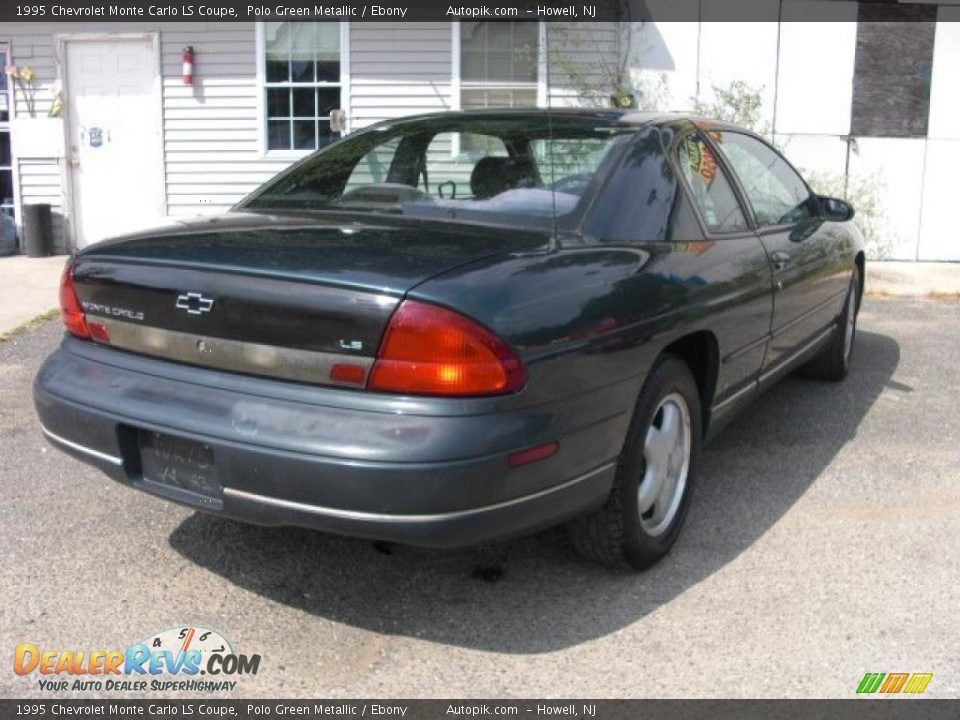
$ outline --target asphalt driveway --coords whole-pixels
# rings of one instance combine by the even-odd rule
[[[873,299],[864,305],[851,378],[836,386],[791,377],[762,399],[708,448],[688,523],[672,554],[654,570],[638,575],[615,574],[577,558],[561,531],[465,551],[445,552],[382,546],[303,531],[252,527],[200,514],[124,488],[48,446],[41,436],[30,400],[30,383],[44,355],[58,343],[60,328],[55,321],[0,343],[0,654],[0,696],[38,696],[37,676],[15,677],[10,664],[14,646],[25,641],[60,650],[124,647],[164,628],[194,623],[219,629],[243,652],[262,654],[260,674],[241,680],[236,696],[339,696],[741,696],[852,697],[864,672],[933,672],[927,696],[960,697],[960,409],[960,303]]]

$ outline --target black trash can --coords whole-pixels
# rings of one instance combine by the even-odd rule
[[[26,255],[33,258],[50,256],[53,251],[53,239],[51,209],[50,204],[31,204],[23,206],[23,250]]]

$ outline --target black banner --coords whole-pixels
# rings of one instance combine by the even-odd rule
[[[363,0],[206,0],[200,2],[174,0],[28,0],[0,3],[0,22],[183,22],[318,21],[381,22],[412,21],[441,22],[478,20],[583,22],[602,21],[831,21],[856,19],[857,3],[840,0],[812,3],[802,3],[786,0],[776,3],[753,0],[712,0],[698,3],[649,0],[409,0],[374,2]],[[925,4],[931,7],[951,4],[951,0]],[[908,12],[900,21],[912,21]],[[885,6],[898,4],[884,1]]]
[[[960,716],[960,700],[595,700],[229,700],[37,700],[0,700],[0,718],[147,718],[164,717],[187,718],[310,718],[328,720],[441,720],[459,718],[566,718],[584,720],[786,720],[957,720]]]

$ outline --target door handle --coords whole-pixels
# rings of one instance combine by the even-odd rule
[[[792,262],[792,258],[788,253],[781,251],[776,251],[770,254],[770,258],[774,272],[781,272],[788,268]]]

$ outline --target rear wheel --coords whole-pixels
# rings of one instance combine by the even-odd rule
[[[802,371],[805,376],[828,381],[840,381],[848,375],[856,334],[856,324],[859,301],[860,275],[859,269],[854,269],[845,305],[830,343],[815,357],[804,366]]]
[[[669,551],[679,532],[687,511],[701,444],[701,416],[698,389],[686,363],[667,354],[658,360],[648,377],[639,398],[624,447],[619,460],[613,488],[607,502],[601,509],[569,524],[569,532],[574,545],[586,557],[609,565],[635,569],[644,569],[654,564]]]

